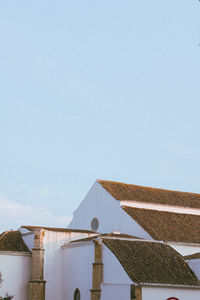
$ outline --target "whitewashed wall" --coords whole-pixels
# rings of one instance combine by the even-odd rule
[[[116,284],[118,285],[112,284],[105,285],[105,283],[102,287],[101,300],[130,300],[130,285],[124,285]],[[156,300],[158,299],[153,299]]]
[[[94,261],[94,246],[92,242],[85,243],[78,243],[69,245],[63,249],[63,300],[69,300],[73,299],[74,292],[77,287],[80,291],[81,295],[81,300],[86,300],[90,299],[90,290],[92,287],[92,264]],[[102,292],[101,295],[101,300],[130,300],[130,285],[134,284],[130,279],[121,265],[113,253],[103,244],[103,281],[101,287]],[[200,300],[200,290],[196,289],[169,288],[159,287],[143,287],[142,292],[143,300],[165,300],[170,297],[176,297],[181,300]]]
[[[77,287],[80,291],[81,295],[81,300],[89,300],[91,296],[90,295],[90,290],[92,287],[92,271],[94,259],[94,247],[93,243],[87,244],[82,244],[80,245],[76,244],[76,245],[69,247],[63,249],[63,262],[64,268],[63,281],[63,285],[64,289],[63,290],[64,294],[63,300],[72,300],[73,298],[74,292]]]
[[[148,239],[152,239],[149,234],[130,217],[120,206],[120,201],[118,201],[114,198],[96,181],[78,208],[74,213],[74,217],[68,226],[68,228],[80,229],[84,229],[91,230],[91,222],[94,217],[97,217],[99,221],[99,225],[98,232],[105,233],[109,233],[115,230],[120,232],[129,234]]]
[[[187,261],[187,262],[189,266],[193,271],[198,278],[199,280],[200,278],[200,259],[194,259]]]
[[[101,300],[112,300],[110,299],[120,300],[124,299],[130,300],[130,285],[133,284],[133,283],[114,254],[103,244],[103,277],[102,288],[101,286],[102,291]]]
[[[7,291],[10,295],[14,295],[14,299],[12,300],[27,300],[28,298],[28,283],[31,277],[31,255],[29,254],[22,254],[14,252],[10,252],[6,253],[4,252],[0,252],[0,271],[2,274],[3,281],[0,290],[0,296],[4,296]]]
[[[102,300],[108,300],[113,299],[118,300],[125,299],[130,300],[130,285],[135,283],[130,280],[130,279],[118,260],[112,252],[104,245],[103,248],[103,258],[104,270],[103,274],[102,295]],[[142,287],[142,300],[166,300],[170,297],[176,297],[181,300],[200,300],[200,289],[194,289],[190,288],[186,289],[178,288],[171,288],[149,287]],[[200,275],[200,271],[198,268],[197,263],[194,267]]]
[[[21,232],[22,236],[23,239],[25,243],[29,249],[31,252],[32,250],[32,249],[34,246],[34,232],[32,232],[25,228],[21,227],[18,230]]]
[[[175,297],[179,299],[180,300],[199,300],[200,298],[200,290],[195,289],[169,288],[149,287],[143,287],[142,290],[142,300],[166,300],[170,297]]]
[[[63,297],[65,285],[63,288],[64,269],[63,258],[63,251],[61,247],[64,243],[68,242],[73,239],[78,239],[88,237],[88,233],[59,232],[51,231],[45,231],[44,240],[43,239],[44,245],[44,280],[46,280],[46,300],[58,300],[67,299]],[[71,279],[69,276],[68,279],[71,285]]]
[[[107,285],[108,284],[119,284],[121,285],[126,284],[124,285],[130,284],[128,285],[133,284],[132,280],[129,277],[116,257],[108,248],[104,243],[103,246],[103,256],[102,254],[103,261],[103,284]]]
[[[183,256],[190,255],[195,253],[199,253],[200,251],[200,245],[187,244],[175,243],[168,243],[168,244]]]
[[[86,300],[90,299],[90,291],[92,287],[92,276],[94,257],[94,244],[91,242],[87,243],[73,244],[69,247],[69,246],[63,249],[64,277],[64,299],[69,300],[73,299],[74,292],[77,287],[80,291],[81,295],[81,300]],[[130,300],[130,285],[132,282],[124,270],[119,262],[110,250],[103,244],[103,281],[101,287],[102,292],[101,296],[101,300],[112,300],[110,299],[120,300],[124,299]]]

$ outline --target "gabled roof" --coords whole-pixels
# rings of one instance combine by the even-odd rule
[[[157,188],[145,187],[131,184],[127,184],[119,182],[110,181],[102,180],[97,180],[97,182],[113,196],[117,200],[123,201],[124,200],[129,201],[127,200],[146,203],[161,204],[168,205],[185,207],[192,208],[200,208],[200,194],[184,192],[174,191]]]
[[[30,231],[34,231],[38,229],[42,229],[50,231],[61,232],[67,232],[71,233],[69,232],[85,233],[97,233],[89,230],[76,229],[60,228],[51,227],[39,226],[35,226],[23,225],[25,226],[21,226],[21,228],[24,228]]]
[[[30,252],[28,248],[24,242],[19,231],[6,231],[0,235],[0,251],[5,251],[22,252]]]
[[[188,286],[200,286],[197,279],[193,272],[186,263],[181,255],[168,245],[162,243],[154,242],[126,240],[114,239],[103,238],[103,242],[113,253],[117,258],[128,275],[132,281],[138,284],[148,284]]]
[[[136,208],[125,206],[121,207],[155,240],[159,240],[172,242],[195,243],[200,243],[200,215],[185,214],[168,212],[164,211],[160,211],[145,209]]]

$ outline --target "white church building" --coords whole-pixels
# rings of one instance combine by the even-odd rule
[[[6,292],[14,296],[13,300],[123,300],[200,300],[200,194],[173,191],[102,180],[97,180],[91,188],[83,201],[75,212],[72,220],[67,228],[57,228],[34,226],[21,226],[18,231],[6,231],[0,235],[0,270],[4,280],[0,290],[0,295],[4,296]]]

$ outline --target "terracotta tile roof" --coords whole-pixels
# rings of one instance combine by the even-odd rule
[[[200,259],[200,253],[195,253],[190,255],[184,256],[185,261],[186,260],[197,259]]]
[[[121,207],[147,232],[153,239],[158,240],[173,242],[196,243],[200,243],[200,215],[196,215],[176,213],[169,212],[144,209],[136,208],[125,206]]]
[[[163,204],[167,205],[178,206],[194,208],[200,208],[200,194],[184,192],[174,191],[157,188],[145,187],[136,185],[110,181],[100,180],[96,181],[101,184],[103,188],[107,190],[115,199],[120,200],[127,200],[141,202],[159,204]]]
[[[123,240],[117,239],[108,239],[104,238],[103,242],[113,253],[117,258],[125,270],[132,281],[138,284],[161,284],[193,286],[199,286],[198,281],[196,277],[192,271],[184,260],[182,256],[169,246],[165,244],[156,242],[138,241]]]
[[[30,252],[28,248],[24,242],[19,231],[6,231],[0,235],[0,251],[6,251],[23,252]]]
[[[50,231],[61,232],[75,232],[80,233],[78,232],[83,233],[95,233],[92,231],[88,230],[76,229],[60,228],[49,227],[39,226],[31,226],[27,225],[29,226],[23,225],[25,226],[21,226],[21,228],[24,228],[28,230],[33,231],[38,229],[42,229]]]

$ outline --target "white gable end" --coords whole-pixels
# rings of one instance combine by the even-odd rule
[[[109,233],[113,231],[118,231],[122,233],[125,233],[148,239],[152,239],[151,238],[148,233],[123,210],[120,206],[120,202],[113,197],[97,182],[95,182],[83,201],[75,212],[72,220],[68,226],[68,228],[75,229],[82,229],[91,230],[91,223],[93,218],[97,218],[99,222],[99,226],[97,230],[99,232],[105,233]]]

